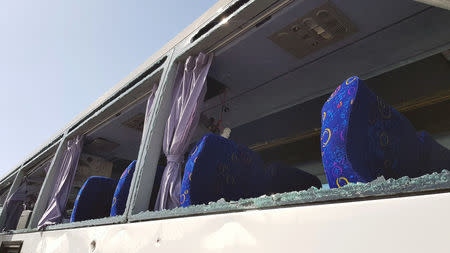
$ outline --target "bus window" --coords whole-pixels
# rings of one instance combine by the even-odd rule
[[[3,208],[5,202],[8,194],[9,192],[10,187],[5,187],[0,190],[0,207]]]
[[[82,149],[71,191],[67,203],[65,217],[63,222],[73,222],[119,215],[123,214],[128,195],[128,192],[138,156],[143,131],[146,112],[147,98],[139,101],[134,105],[122,111],[96,129],[85,135]],[[120,191],[120,197],[116,194]]]
[[[144,122],[149,116],[158,84],[150,85],[150,93],[138,95],[138,100],[129,102],[117,112],[113,113],[107,118],[89,130],[83,135],[68,138],[64,143],[60,159],[55,166],[60,166],[61,170],[55,170],[55,183],[58,187],[51,190],[51,195],[49,199],[49,204],[38,222],[33,217],[33,225],[37,223],[38,229],[57,223],[67,223],[123,215],[131,185],[139,152],[145,126]],[[61,217],[54,217],[53,212],[61,213],[59,210],[54,210],[59,202],[64,204]]]
[[[450,167],[449,144],[450,121],[441,117],[450,111],[449,100],[450,67],[444,55],[450,41],[446,26],[442,22],[450,20],[450,15],[448,11],[408,1],[384,1],[371,4],[367,2],[335,3],[314,4],[310,2],[294,3],[280,14],[251,30],[239,39],[223,46],[214,52],[214,56],[207,80],[220,88],[213,89],[215,94],[205,98],[201,111],[200,120],[186,156],[180,194],[180,206],[184,207],[224,200],[229,201],[287,192],[318,188],[338,188],[355,183],[368,183],[380,177],[397,179],[403,176],[417,177]],[[356,80],[360,80],[360,91],[367,89],[367,96],[381,108],[379,113],[385,121],[390,119],[391,108],[395,108],[395,117],[401,118],[402,125],[398,123],[387,124],[390,128],[383,125],[380,129],[394,134],[390,136],[382,132],[378,144],[384,145],[384,153],[358,151],[355,143],[351,154],[346,150],[340,153],[331,161],[333,166],[350,154],[373,162],[370,168],[360,168],[358,176],[348,178],[343,176],[343,167],[330,168],[324,161],[323,140],[329,138],[323,134],[324,120],[322,110],[328,101],[339,92],[340,85],[351,84]],[[394,173],[379,168],[378,163],[393,169],[397,164],[412,164],[413,158],[387,144],[396,141],[402,143],[414,143],[415,152],[420,156],[417,161],[429,164],[431,168],[400,168]],[[354,127],[358,119],[349,120],[348,115],[338,120],[352,130],[337,136],[343,139],[349,136],[362,142],[357,144],[366,149],[370,136],[366,133],[358,135]],[[370,8],[371,24],[367,23],[367,16],[358,16],[354,10],[363,8]],[[407,127],[412,134],[406,137],[400,132]],[[394,11],[387,13],[382,8],[387,5]],[[338,101],[334,109],[339,110],[341,106]],[[432,32],[424,25],[433,26]],[[420,33],[427,33],[426,40]],[[350,108],[354,102],[349,99]],[[368,122],[359,116],[364,124]]]
[[[7,204],[5,205],[4,222],[2,229],[3,231],[21,229],[25,229],[27,226],[36,202],[51,163],[53,155],[52,155],[47,159],[30,168],[24,168],[17,179],[20,182],[17,188],[13,190],[7,200]]]

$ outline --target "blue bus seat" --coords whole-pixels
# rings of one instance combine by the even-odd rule
[[[423,158],[428,151],[428,157],[432,158],[434,151],[424,147],[431,144],[430,137],[426,136],[426,143],[421,142],[417,135],[416,131],[408,119],[377,96],[357,77],[351,77],[339,85],[322,108],[322,127],[321,140],[322,160],[328,182],[331,188],[341,187],[349,183],[360,182],[369,182],[380,176],[387,178],[398,178],[403,176],[416,177],[442,169],[431,162],[427,162]]]
[[[79,191],[77,197],[75,201],[73,210],[71,215],[70,222],[82,221],[85,220],[101,218],[109,216],[111,207],[114,190],[116,187],[116,181],[112,179],[105,177],[93,176],[88,178]]]
[[[261,196],[261,195],[294,190],[301,190],[306,189],[314,185],[320,187],[320,181],[315,177],[300,170],[278,166],[273,166],[269,169],[265,169],[264,164],[259,155],[246,147],[235,143],[232,141],[213,134],[207,134],[197,144],[188,159],[186,165],[182,183],[180,201],[182,207],[186,207],[191,205],[206,204],[223,198],[228,201]]]
[[[113,216],[121,215],[124,213],[126,206],[127,199],[128,197],[132,179],[135,170],[136,160],[134,160],[123,172],[118,182],[113,196],[111,209],[110,211],[110,215]]]

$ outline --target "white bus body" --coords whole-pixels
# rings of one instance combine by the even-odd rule
[[[411,93],[405,103],[396,93],[395,87],[380,88],[380,92],[397,101],[396,108],[416,122],[424,121],[420,115],[430,114],[419,110],[441,103],[447,105],[450,100],[450,79],[446,70],[450,70],[450,1],[408,0],[352,1],[336,0],[329,1],[297,0],[220,0],[209,10],[87,109],[50,140],[11,171],[0,182],[3,199],[11,196],[19,187],[24,178],[47,161],[49,169],[41,178],[42,184],[25,226],[0,233],[1,252],[41,253],[62,252],[256,252],[296,251],[307,252],[449,252],[450,173],[446,171],[413,179],[405,178],[385,180],[381,178],[374,183],[350,185],[341,189],[315,190],[265,196],[253,199],[228,202],[221,200],[210,204],[157,212],[148,211],[165,127],[169,112],[177,64],[189,56],[203,52],[215,55],[211,73],[222,82],[228,80],[230,102],[225,104],[217,97],[205,101],[204,112],[206,116],[217,115],[227,104],[232,112],[223,117],[231,129],[246,126],[249,134],[257,131],[258,126],[251,123],[291,108],[319,104],[321,97],[326,96],[345,78],[355,74],[374,83],[384,80],[401,80],[423,71],[434,82],[442,76],[443,85],[436,88],[436,96],[424,92],[424,98]],[[102,219],[52,225],[38,231],[37,225],[46,208],[57,171],[56,166],[69,139],[82,134],[100,137],[106,123],[145,109],[144,101],[154,84],[159,84],[155,97],[155,108],[141,135],[134,137],[139,143],[133,150],[138,161],[124,215]],[[318,49],[292,47],[281,39],[287,34],[284,27],[319,7],[334,11],[342,20],[346,20],[346,35]],[[320,130],[306,112],[303,120],[292,119],[293,124],[306,125],[301,135],[281,128],[273,136],[250,140],[245,144],[255,151],[266,152],[274,148],[320,138]],[[326,185],[326,181],[320,159],[294,160],[298,167],[315,175]],[[439,123],[423,126],[437,131],[433,137],[446,148],[450,148],[449,128],[446,121],[440,119]],[[261,73],[257,83],[250,83],[248,76]],[[0,216],[0,224],[6,224],[6,215],[4,207]],[[409,81],[400,82],[399,87],[409,88]],[[257,52],[257,63],[249,55]],[[282,150],[276,153],[277,157],[285,157]],[[114,164],[104,163],[111,171]],[[239,65],[249,62],[246,69]],[[200,131],[196,139],[205,133]],[[123,151],[128,161],[129,154]],[[85,159],[97,159],[93,156]]]

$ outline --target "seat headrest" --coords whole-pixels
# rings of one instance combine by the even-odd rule
[[[113,196],[112,205],[110,213],[111,217],[112,216],[122,215],[124,213],[126,206],[127,199],[128,197],[132,179],[135,170],[136,160],[134,160],[123,172],[119,180]]]
[[[339,85],[322,108],[322,127],[321,140],[322,160],[330,187],[340,187],[351,182],[369,182],[380,176],[387,178],[398,178],[402,176],[416,177],[423,174],[425,163],[420,157],[420,144],[414,128],[408,119],[377,96],[357,77],[351,77]],[[433,168],[426,168],[425,171],[433,171]]]
[[[197,204],[206,204],[212,201],[216,201],[221,198],[228,200],[237,200],[241,198],[247,198],[255,195],[255,186],[248,183],[259,180],[257,170],[262,170],[264,164],[257,154],[245,147],[237,144],[230,140],[214,134],[207,134],[197,144],[188,159],[186,165],[182,185],[180,200],[181,206],[187,206]]]
[[[108,217],[109,215],[113,196],[116,185],[116,181],[112,179],[105,177],[94,176],[88,178],[81,188],[77,196],[72,213],[71,217],[70,222],[80,221]]]

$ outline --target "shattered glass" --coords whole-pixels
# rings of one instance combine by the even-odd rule
[[[179,207],[171,210],[165,210],[153,212],[147,211],[132,216],[130,220],[144,220],[186,216],[213,213],[221,213],[233,211],[273,208],[285,206],[302,205],[316,203],[324,203],[337,202],[345,200],[360,200],[368,198],[378,198],[400,196],[411,195],[441,190],[450,189],[450,171],[444,170],[440,173],[435,173],[415,178],[404,177],[397,179],[386,179],[380,177],[369,183],[363,183],[349,184],[341,188],[327,189],[318,189],[314,187],[304,191],[281,193],[270,195],[271,196],[264,195],[257,198],[243,199],[236,201],[226,201],[222,198],[216,202],[211,202],[206,205],[196,205],[183,208]]]

